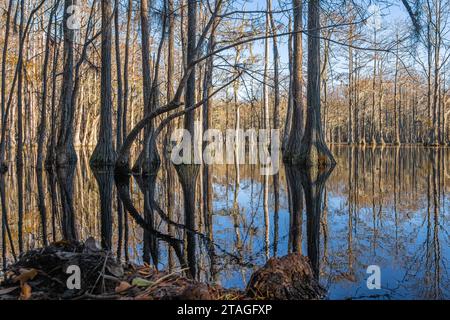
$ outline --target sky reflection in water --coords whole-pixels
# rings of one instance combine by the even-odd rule
[[[319,245],[317,260],[320,280],[327,289],[329,299],[362,298],[387,299],[450,299],[449,198],[450,177],[447,166],[450,154],[447,149],[431,149],[410,147],[375,149],[363,149],[341,146],[332,148],[338,163],[325,183],[320,203],[320,222],[316,230],[308,230],[306,204],[303,199],[302,229],[297,236],[301,238],[301,252],[308,256],[308,232]],[[218,282],[227,287],[243,288],[255,268],[265,263],[268,257],[285,255],[293,250],[292,217],[289,210],[289,200],[285,169],[280,170],[280,209],[275,215],[273,181],[269,178],[269,223],[265,223],[263,201],[263,180],[256,166],[240,166],[240,186],[236,189],[236,171],[234,165],[213,167],[214,208],[213,225],[214,252],[216,259],[211,267],[211,251],[203,238],[198,239],[197,256],[198,276],[201,280]],[[84,158],[80,156],[74,179],[74,196],[75,222],[79,238],[93,236],[100,240],[102,231],[98,185]],[[38,211],[34,169],[24,169],[24,215],[23,238],[25,250],[42,245],[41,217]],[[48,175],[45,176],[48,241],[61,238],[61,196],[57,195],[53,211]],[[9,223],[17,252],[17,178],[13,169],[5,179],[5,194],[9,217]],[[142,230],[128,215],[128,241],[124,243],[124,224],[121,229],[121,246],[127,246],[129,259],[142,264]],[[366,286],[368,265],[379,265],[382,273],[382,290],[368,290]],[[117,199],[115,187],[111,195],[112,207],[112,235],[113,251],[117,252],[118,238]],[[131,183],[132,202],[139,212],[143,213],[143,197],[134,178]],[[166,269],[168,258],[167,243],[159,240],[158,267]],[[156,195],[162,208],[166,205],[164,173],[157,181]],[[176,221],[182,223],[180,187],[174,189]],[[155,227],[159,231],[167,234],[167,224],[155,214]],[[175,228],[175,238],[183,239],[183,232]],[[8,262],[13,258],[8,244]],[[204,232],[204,227],[200,224],[199,231]],[[121,249],[122,260],[126,256]],[[55,221],[55,232],[51,221]],[[54,220],[52,212],[57,212]]]

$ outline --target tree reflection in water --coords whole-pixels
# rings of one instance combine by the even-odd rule
[[[338,164],[332,171],[306,172],[293,167],[280,168],[278,187],[269,181],[264,191],[264,180],[256,166],[241,165],[239,175],[226,173],[236,171],[232,165],[210,166],[213,219],[203,212],[203,199],[209,197],[196,196],[196,217],[194,227],[186,227],[181,187],[172,169],[171,184],[166,183],[167,171],[152,177],[114,176],[110,170],[91,171],[81,150],[77,166],[39,172],[25,163],[22,175],[17,175],[15,169],[0,177],[0,195],[2,214],[2,265],[14,261],[19,249],[19,197],[23,202],[22,239],[24,251],[62,238],[83,240],[92,235],[105,247],[122,254],[120,258],[138,263],[148,262],[162,269],[167,267],[172,256],[172,270],[189,268],[194,276],[204,281],[218,282],[227,287],[242,287],[254,269],[273,255],[282,256],[290,252],[301,252],[309,257],[316,275],[327,288],[330,298],[386,297],[395,298],[450,298],[449,263],[449,170],[450,151],[444,148],[392,147],[368,149],[336,145],[333,149]],[[373,292],[366,288],[367,266],[374,264],[381,266],[383,291]],[[125,211],[121,214],[118,210],[118,198]],[[21,181],[24,193],[17,193]],[[197,188],[206,182],[199,179]],[[269,195],[264,202],[265,190]]]

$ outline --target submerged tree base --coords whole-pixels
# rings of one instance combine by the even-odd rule
[[[326,145],[322,143],[314,143],[310,144],[303,144],[301,147],[299,152],[288,152],[283,155],[283,160],[285,164],[294,166],[298,166],[306,168],[314,167],[325,168],[334,166],[336,163],[335,159]]]
[[[225,289],[218,285],[212,285],[200,282],[183,276],[183,270],[171,273],[158,271],[150,266],[140,266],[118,263],[110,252],[97,247],[93,238],[89,238],[85,243],[60,241],[43,248],[30,251],[22,255],[20,259],[6,270],[4,278],[0,285],[0,300],[7,300],[92,299],[125,300],[133,299],[148,300],[174,299],[179,300],[200,300],[247,299],[251,298],[266,299],[319,299],[323,297],[324,291],[313,277],[308,259],[298,254],[292,254],[282,258],[273,258],[262,268],[253,274],[246,291]],[[79,289],[69,289],[67,284],[75,284],[73,266],[79,266],[81,280]],[[270,266],[277,266],[278,271],[272,275],[270,271]],[[274,292],[267,292],[262,288],[272,288]],[[284,291],[285,286],[289,287],[291,291]],[[278,282],[281,276],[284,282]]]
[[[95,149],[91,157],[89,162],[91,167],[94,168],[111,167],[115,165],[115,155],[114,153],[106,154],[101,152],[97,152],[95,151],[99,149]]]

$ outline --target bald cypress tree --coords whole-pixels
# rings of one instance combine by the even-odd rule
[[[64,56],[64,63],[60,105],[60,122],[56,150],[56,162],[57,166],[64,166],[76,163],[77,157],[74,147],[73,138],[73,127],[75,108],[72,98],[74,87],[74,48],[75,30],[69,26],[69,20],[71,16],[69,8],[73,5],[77,5],[77,0],[64,0],[64,7],[63,29],[64,37],[64,44],[63,48]]]
[[[111,75],[111,59],[112,37],[112,29],[111,25],[112,17],[112,5],[110,0],[102,0],[101,4],[102,14],[102,19],[101,64],[101,99],[100,122],[100,130],[98,142],[90,159],[91,166],[110,166],[114,165],[115,159],[115,153],[113,148],[112,127],[112,98]]]

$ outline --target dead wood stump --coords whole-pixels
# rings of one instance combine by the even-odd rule
[[[281,258],[272,258],[267,262],[265,266],[253,273],[247,285],[246,292],[249,297],[276,300],[311,300],[322,299],[325,295],[326,291],[315,278],[308,258],[298,253],[293,253]]]

